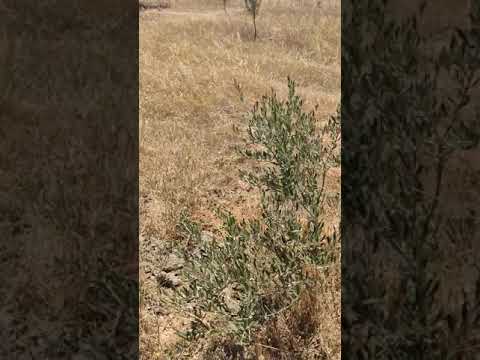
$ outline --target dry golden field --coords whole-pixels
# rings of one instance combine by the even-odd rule
[[[221,204],[240,217],[248,217],[255,213],[258,205],[258,195],[238,179],[238,169],[250,166],[234,152],[234,146],[242,141],[245,114],[252,108],[254,102],[273,88],[282,96],[287,92],[286,81],[288,75],[297,82],[299,93],[306,99],[308,109],[318,104],[317,119],[322,120],[335,112],[340,100],[340,5],[338,0],[263,0],[258,22],[258,38],[254,43],[251,24],[241,1],[229,0],[226,15],[221,0],[171,0],[168,9],[151,9],[140,12],[140,234],[140,282],[140,322],[142,360],[169,359],[166,351],[179,340],[174,330],[182,328],[186,320],[178,314],[167,311],[160,305],[156,273],[176,240],[176,225],[181,211],[186,208],[197,218],[209,225],[212,232],[216,225],[212,210],[213,204]],[[289,315],[265,329],[263,336],[278,336],[278,349],[289,347],[281,341],[288,341],[292,316],[301,322],[304,316],[316,317],[312,343],[303,346],[312,347],[312,354],[320,348],[326,359],[340,359],[340,276],[338,266],[335,270],[321,276],[317,293],[301,302]],[[329,186],[339,189],[340,170],[330,173]],[[258,350],[258,359],[289,358],[295,357],[275,357],[272,352]],[[331,210],[329,224],[336,225],[340,214]]]

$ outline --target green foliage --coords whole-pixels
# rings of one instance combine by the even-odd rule
[[[190,331],[184,335],[188,342],[208,334],[215,334],[231,339],[239,345],[248,345],[258,327],[290,306],[296,301],[302,288],[310,285],[305,273],[305,267],[332,263],[334,254],[330,246],[336,245],[336,234],[328,238],[323,227],[323,209],[326,191],[324,185],[326,172],[333,166],[339,166],[338,138],[340,117],[334,116],[319,130],[314,112],[307,113],[303,111],[303,102],[295,92],[295,83],[289,79],[289,95],[286,101],[279,100],[275,94],[263,98],[255,105],[251,114],[248,128],[249,144],[240,151],[242,155],[257,162],[259,166],[256,172],[243,174],[243,178],[258,189],[262,194],[260,215],[252,220],[240,221],[227,211],[219,210],[218,214],[223,221],[222,239],[214,239],[202,235],[201,226],[183,215],[178,227],[188,245],[180,252],[185,260],[184,274],[187,285],[169,297],[169,303],[188,313],[194,320]],[[206,320],[208,313],[214,317]]]

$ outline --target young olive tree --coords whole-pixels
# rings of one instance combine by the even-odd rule
[[[324,227],[326,200],[325,177],[330,168],[340,166],[339,138],[340,134],[340,117],[338,113],[328,119],[321,128],[317,128],[318,120],[314,111],[305,112],[303,98],[296,94],[295,83],[288,79],[288,99],[282,100],[273,93],[256,103],[249,117],[246,143],[238,152],[246,159],[253,160],[256,164],[255,170],[241,174],[242,179],[258,190],[261,195],[259,215],[249,220],[239,219],[226,210],[219,209],[218,214],[223,223],[222,228],[218,235],[204,236],[201,230],[204,225],[193,221],[186,213],[182,215],[177,228],[185,246],[178,248],[178,256],[184,263],[181,275],[185,285],[172,292],[164,291],[164,304],[188,316],[193,319],[189,329],[183,335],[184,341],[182,352],[191,346],[196,347],[201,339],[210,338],[222,339],[238,347],[241,354],[254,342],[257,331],[283,311],[295,304],[303,290],[315,286],[315,280],[308,277],[306,269],[311,268],[320,269],[333,263],[336,255],[333,250],[337,240],[337,233],[329,234]]]

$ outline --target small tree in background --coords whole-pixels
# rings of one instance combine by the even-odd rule
[[[260,7],[261,3],[261,0],[245,0],[245,4],[247,11],[251,14],[254,30],[254,39],[255,41],[257,37],[257,33],[256,20]]]

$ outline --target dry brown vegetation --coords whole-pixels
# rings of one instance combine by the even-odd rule
[[[174,332],[187,322],[178,314],[168,312],[160,306],[158,295],[158,273],[177,237],[175,229],[182,210],[187,209],[194,218],[209,224],[206,230],[215,231],[217,223],[211,209],[215,203],[224,206],[240,218],[254,215],[258,205],[258,195],[238,178],[238,169],[250,166],[234,152],[234,146],[240,143],[243,137],[244,115],[258,98],[273,88],[281,95],[285,95],[287,75],[297,82],[298,92],[306,99],[308,108],[318,103],[318,118],[322,119],[334,113],[340,98],[340,3],[334,0],[321,2],[310,0],[264,0],[258,22],[258,39],[254,43],[250,20],[242,7],[243,1],[228,1],[227,15],[223,12],[223,1],[170,0],[170,9],[141,11],[140,24],[140,244],[140,312],[141,350],[143,359],[168,359],[167,351],[178,339]],[[267,326],[259,335],[257,354],[259,359],[292,358],[313,358],[340,359],[340,288],[339,265],[334,270],[318,275],[318,292],[307,295],[289,311]],[[328,182],[334,189],[339,187],[340,171],[334,171]],[[307,344],[302,339],[302,331],[307,330],[316,334]],[[338,213],[332,209],[328,221],[333,227],[338,221]],[[302,357],[293,357],[299,350],[303,351]]]

